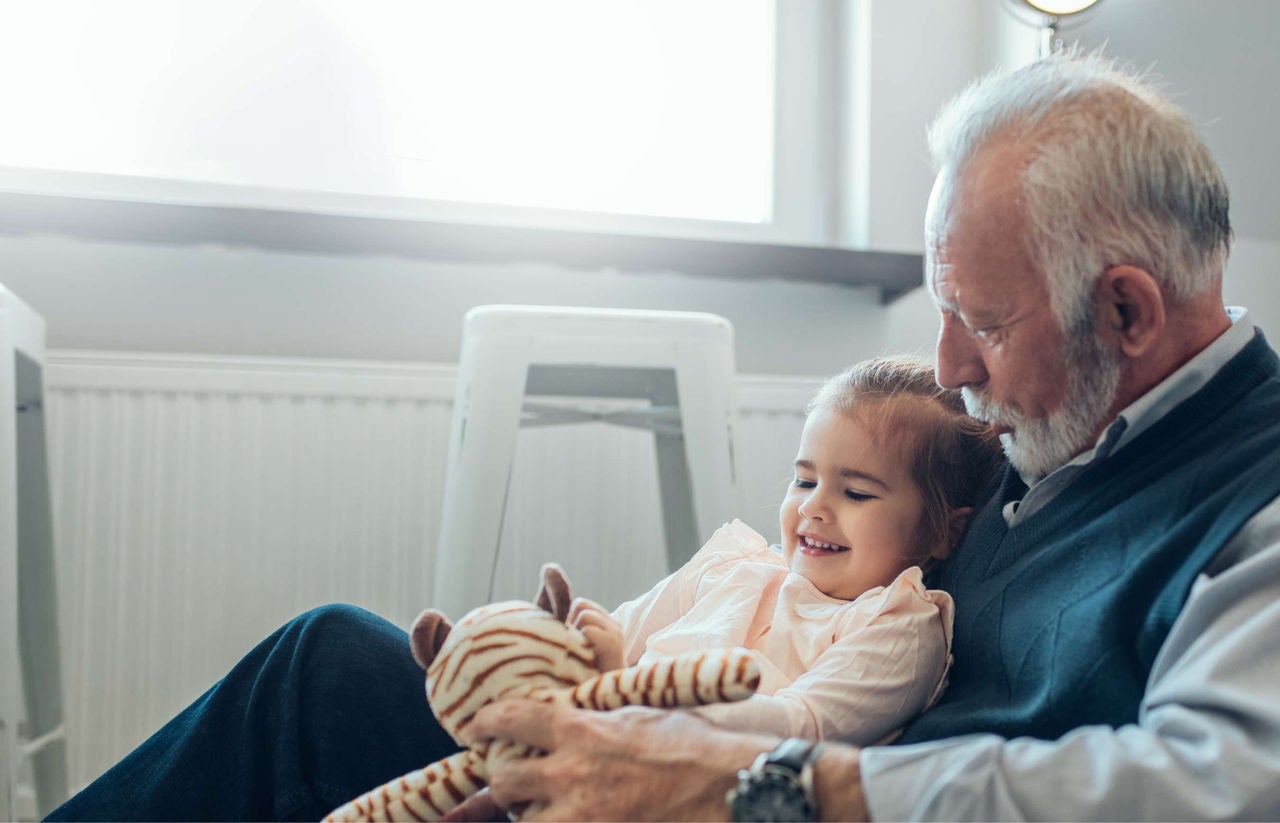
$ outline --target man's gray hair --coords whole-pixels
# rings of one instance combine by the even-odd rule
[[[1031,145],[1022,185],[1030,256],[1047,276],[1054,312],[1065,330],[1076,329],[1087,311],[1093,287],[1108,265],[1130,264],[1147,270],[1177,302],[1218,285],[1231,243],[1227,188],[1219,167],[1189,118],[1150,81],[1100,56],[1069,51],[1012,71],[993,74],[975,81],[941,111],[929,129],[928,139],[935,170],[957,172],[989,141],[1008,138]]]

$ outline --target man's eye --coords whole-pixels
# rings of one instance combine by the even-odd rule
[[[845,493],[846,497],[857,502],[860,502],[877,499],[875,495],[863,493],[851,490],[846,490]]]

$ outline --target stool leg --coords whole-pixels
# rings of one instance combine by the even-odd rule
[[[492,345],[472,350],[462,364],[453,421],[439,541],[436,554],[433,605],[456,619],[471,609],[489,601],[524,394],[527,364],[515,347]]]
[[[667,434],[655,431],[654,440],[664,526],[668,571],[674,571],[682,567],[711,533],[700,531],[695,512],[695,501],[692,487],[687,450],[688,442],[683,428],[679,434]],[[674,379],[655,381],[651,401],[654,406],[677,407],[683,409]]]

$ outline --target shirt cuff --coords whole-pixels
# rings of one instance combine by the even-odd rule
[[[1005,741],[997,735],[978,734],[926,743],[895,746],[866,748],[861,751],[859,765],[863,790],[871,820],[993,820],[1002,818],[1011,805],[1008,798],[992,797],[987,772],[980,764],[990,761]],[[980,787],[967,785],[977,780],[987,785]]]

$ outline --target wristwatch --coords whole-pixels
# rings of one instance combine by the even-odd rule
[[[738,785],[726,794],[732,821],[816,821],[817,812],[813,781],[813,764],[820,752],[820,743],[798,738],[788,738],[771,751],[759,755],[749,769],[743,769],[738,772]]]

